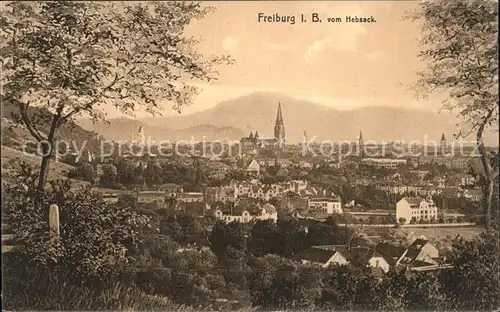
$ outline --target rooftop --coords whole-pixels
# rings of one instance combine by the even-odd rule
[[[423,201],[426,201],[430,203],[434,203],[433,202],[432,198],[429,198],[425,199],[421,197],[406,197],[402,198],[404,199],[411,205],[421,205],[419,204]]]
[[[337,253],[337,250],[333,248],[329,248],[329,246],[313,246],[294,256],[293,258],[300,261],[302,260],[319,263],[325,264],[332,257]]]
[[[340,199],[337,197],[312,197],[311,196],[310,201],[314,201],[329,202],[338,202]]]
[[[404,253],[406,250],[406,248],[401,246],[394,245],[387,243],[380,243],[376,245],[375,250],[378,253],[390,264],[395,264]]]

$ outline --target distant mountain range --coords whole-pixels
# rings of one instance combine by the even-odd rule
[[[1,106],[2,120],[1,126],[2,138],[2,145],[17,149],[18,149],[27,141],[35,142],[35,140],[24,126],[21,124],[14,128],[13,115],[19,115],[18,107],[8,102],[3,102]],[[58,129],[56,133],[55,140],[64,141],[72,147],[74,143],[79,148],[85,147],[95,149],[99,147],[99,142],[97,138],[97,133],[90,130],[87,130],[77,125],[62,124]],[[49,132],[50,124],[48,121],[46,124],[36,124],[40,132],[45,135]],[[40,113],[40,108],[34,107],[30,107],[28,110],[28,115],[32,116]]]
[[[94,131],[110,139],[127,140],[137,133],[140,126],[144,126],[146,136],[156,141],[160,140],[201,139],[209,140],[220,139],[236,140],[258,130],[260,137],[272,137],[273,133],[278,103],[281,102],[286,134],[288,142],[298,142],[303,140],[305,131],[309,140],[316,136],[316,140],[348,140],[355,141],[362,130],[365,141],[372,140],[377,142],[394,140],[407,142],[411,140],[432,140],[439,141],[443,132],[449,140],[457,132],[456,117],[448,113],[439,114],[431,111],[405,108],[383,107],[367,107],[346,111],[338,110],[310,102],[296,99],[277,93],[265,93],[259,92],[220,103],[211,109],[184,116],[150,117],[139,119],[118,118],[94,124],[89,120],[81,120],[77,123],[83,128]],[[487,143],[497,144],[498,138],[492,134]]]
[[[120,140],[128,140],[135,139],[140,127],[143,126],[146,139],[150,139],[157,142],[165,140],[177,141],[178,140],[188,140],[192,139],[201,141],[202,140],[210,141],[217,140],[233,140],[241,138],[243,131],[234,127],[219,127],[209,124],[194,125],[190,127],[182,129],[173,129],[168,127],[168,123],[163,126],[161,123],[149,123],[142,120],[123,118],[110,119],[105,122],[101,121],[94,124],[90,119],[79,120],[78,123],[81,127],[92,130],[100,134],[107,139]]]

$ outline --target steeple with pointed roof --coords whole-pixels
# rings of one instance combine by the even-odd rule
[[[440,150],[441,154],[445,155],[447,152],[447,144],[444,132],[441,137],[440,144]]]
[[[361,129],[360,131],[358,145],[359,151],[359,155],[361,158],[364,157],[364,143],[362,131]]]
[[[285,135],[285,130],[283,118],[282,115],[281,104],[279,101],[278,108],[274,132],[274,138],[283,144],[285,141],[286,136]]]
[[[259,137],[258,131],[256,131],[255,134],[254,138],[258,139]]]

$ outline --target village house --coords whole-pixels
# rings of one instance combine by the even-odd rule
[[[301,216],[302,214],[306,215],[308,208],[308,199],[303,197],[299,194],[295,192],[291,191],[285,191],[281,197],[282,206],[282,210],[288,213],[294,213],[294,212],[298,213],[297,217]]]
[[[275,166],[275,160],[273,159],[260,158],[256,158],[256,160],[259,164],[262,167],[260,168],[266,167]]]
[[[439,257],[439,251],[429,241],[422,239],[417,239],[411,245],[407,247],[395,245],[385,242],[378,243],[375,247],[356,245],[356,247],[351,247],[347,245],[327,245],[313,246],[293,256],[292,259],[300,262],[303,264],[314,264],[319,265],[325,268],[331,265],[336,265],[340,266],[355,262],[362,265],[364,261],[368,261],[365,265],[371,269],[372,274],[376,277],[380,278],[390,271],[397,271],[403,268],[409,269],[411,271],[427,271],[441,269],[450,267],[450,265],[445,263],[444,259]],[[304,227],[318,221],[309,219],[304,219]]]
[[[165,200],[165,192],[161,191],[137,191],[136,196],[136,200],[137,204],[145,204],[160,201],[164,202]]]
[[[245,170],[248,173],[252,174],[256,174],[260,173],[260,166],[258,162],[254,159],[255,160],[252,160]]]
[[[255,204],[247,205],[227,205],[216,210],[215,213],[215,217],[219,220],[229,223],[234,221],[242,223],[247,223],[254,220],[273,220],[276,224],[277,220],[277,211],[275,207],[271,204],[267,204],[260,206]]]
[[[219,201],[222,202],[234,202],[236,198],[236,192],[234,187],[226,186],[219,186],[217,187],[207,187],[205,190],[205,201],[209,203],[214,203]]]
[[[117,194],[113,193],[103,193],[101,196],[102,200],[106,203],[117,203],[119,199],[119,196]]]
[[[476,184],[476,180],[473,176],[469,175],[465,175],[461,177],[460,178],[461,182],[460,183],[461,186],[465,187],[470,186],[474,186]]]
[[[257,188],[253,188],[252,187],[250,196],[254,198],[258,198],[263,200],[267,202],[268,201],[272,198],[277,197],[279,193],[279,190],[277,185],[265,185]]]
[[[166,197],[173,198],[175,198],[177,194],[182,193],[183,193],[183,187],[180,185],[172,183],[168,183],[161,185],[158,189],[159,191],[163,191],[164,192]]]
[[[293,162],[289,159],[285,158],[281,158],[279,159],[278,160],[278,165],[283,168],[287,168],[293,166]]]
[[[306,161],[300,161],[299,163],[299,167],[303,169],[311,169],[312,167],[311,163],[310,163]]]
[[[323,245],[321,246],[313,246],[295,255],[292,259],[300,262],[303,264],[316,264],[321,265],[324,269],[330,265],[345,265],[349,263],[349,261],[346,255],[342,253],[343,247],[338,246],[334,245]]]
[[[477,202],[481,201],[483,194],[482,195],[482,190],[479,188],[476,188],[472,189],[468,189],[464,190],[463,196],[468,200],[475,202]]]
[[[462,194],[462,189],[459,187],[443,187],[442,189],[441,187],[439,194],[446,198],[460,198]]]
[[[330,168],[339,169],[342,167],[342,163],[337,160],[333,161],[329,161],[328,164],[328,165]]]
[[[308,203],[308,207],[309,213],[314,211],[317,212],[321,212],[325,213],[329,215],[334,214],[341,214],[343,213],[341,204],[341,200],[339,196],[333,195],[328,197],[313,197],[309,198]]]
[[[192,202],[203,202],[204,200],[204,194],[200,192],[183,192],[185,193],[181,193],[177,194],[176,199],[179,202],[189,203]]]
[[[432,244],[427,240],[419,238],[412,242],[412,244],[407,248],[408,250],[405,256],[414,259],[412,260],[424,261],[428,258],[432,259],[439,258],[439,250]]]
[[[183,213],[185,215],[189,215],[195,217],[200,217],[205,215],[207,211],[210,211],[210,205],[206,203],[202,202],[177,202],[175,209],[175,211],[179,212],[179,211]]]
[[[368,263],[361,262],[358,264],[365,265],[370,268],[373,276],[379,278],[389,271],[389,265],[383,256],[376,251],[369,247],[361,246],[351,247],[347,245],[322,245],[318,246],[313,246],[295,255],[292,259],[300,262],[303,264],[316,264],[325,268],[331,265],[341,266],[346,265],[351,263],[368,259]]]
[[[398,167],[407,165],[407,159],[402,159],[380,158],[365,158],[360,161],[361,162],[363,166],[370,167],[376,169],[383,169],[396,170]]]
[[[383,242],[376,245],[374,254],[370,257],[369,262],[370,267],[380,267],[386,274],[391,268],[395,268],[403,258],[406,252],[406,248],[402,246],[395,245]]]
[[[399,223],[402,219],[404,224],[408,224],[412,221],[427,220],[425,221],[437,220],[438,216],[438,211],[437,207],[434,202],[430,196],[426,198],[416,197],[405,197],[400,200],[396,205],[396,219]]]
[[[280,183],[279,186],[283,192],[289,191],[293,191],[297,193],[298,193],[303,190],[306,190],[308,186],[308,185],[307,181],[297,180],[292,180],[294,181]]]
[[[236,197],[247,196],[251,191],[252,186],[256,184],[257,183],[244,182],[240,182],[242,183],[235,183],[231,185],[234,187]]]
[[[431,271],[450,268],[453,266],[446,262],[446,258],[440,257],[439,254],[439,250],[427,240],[423,239],[416,239],[407,249],[403,257],[399,263],[400,267],[403,267],[411,271]]]

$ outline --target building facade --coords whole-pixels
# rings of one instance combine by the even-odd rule
[[[396,218],[400,223],[400,220],[404,220],[403,224],[409,224],[413,220],[414,222],[423,221],[429,221],[436,220],[438,216],[438,211],[437,207],[431,197],[424,198],[418,197],[403,197],[396,205]]]
[[[341,214],[343,213],[341,205],[341,201],[340,197],[336,196],[334,197],[313,197],[309,198],[308,202],[308,206],[309,212],[320,212],[328,214]]]
[[[376,169],[383,169],[396,170],[398,167],[407,165],[407,160],[405,159],[401,159],[381,158],[365,158],[361,160],[361,164],[364,166],[369,167]]]
[[[216,219],[229,223],[236,221],[240,223],[246,223],[250,222],[254,220],[271,220],[276,223],[277,221],[277,210],[272,204],[266,204],[262,206],[258,206],[252,205],[248,207],[238,206],[239,205],[232,206],[228,209],[224,207],[215,211],[215,215]]]

